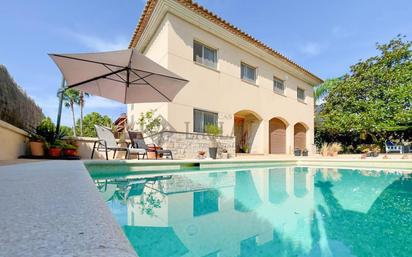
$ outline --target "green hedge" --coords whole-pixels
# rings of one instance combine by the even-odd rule
[[[26,131],[30,131],[38,125],[44,116],[42,110],[23,90],[20,86],[18,86],[8,72],[5,66],[0,65],[0,119]]]

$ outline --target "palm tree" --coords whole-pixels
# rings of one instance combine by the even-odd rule
[[[63,100],[65,107],[70,108],[70,109],[72,113],[73,125],[73,135],[76,136],[76,128],[75,117],[74,106],[75,104],[79,105],[80,100],[79,91],[72,89],[68,89],[63,92]]]
[[[329,93],[332,88],[344,78],[342,77],[338,77],[340,78],[329,79],[325,80],[322,84],[319,85],[314,88],[314,93],[315,105],[318,105],[320,101],[324,99]]]
[[[89,94],[81,91],[79,93],[79,99],[80,115],[80,136],[83,136],[83,110],[85,102],[84,98],[89,96]]]

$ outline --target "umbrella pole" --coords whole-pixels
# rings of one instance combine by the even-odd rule
[[[62,110],[63,100],[63,96],[65,89],[65,80],[63,76],[61,86],[58,92],[59,98],[59,104],[57,117],[56,126],[55,137],[59,134],[60,128],[61,118]]]

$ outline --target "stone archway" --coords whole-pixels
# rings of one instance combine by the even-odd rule
[[[287,126],[286,122],[285,122],[279,118],[272,118],[269,122],[269,153],[272,154],[286,154],[286,130]]]
[[[299,122],[294,125],[294,149],[298,148],[301,150],[306,149],[307,135],[307,130],[306,126]]]
[[[253,147],[255,143],[255,138],[260,124],[262,119],[259,115],[252,111],[246,110],[235,112],[234,117],[234,132],[236,147],[236,153],[249,153]]]

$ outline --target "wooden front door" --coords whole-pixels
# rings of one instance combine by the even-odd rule
[[[299,123],[294,126],[294,148],[298,148],[301,150],[305,149],[306,147],[306,128],[301,124]]]
[[[285,154],[286,152],[286,126],[281,120],[274,118],[269,121],[269,152],[272,154]]]

